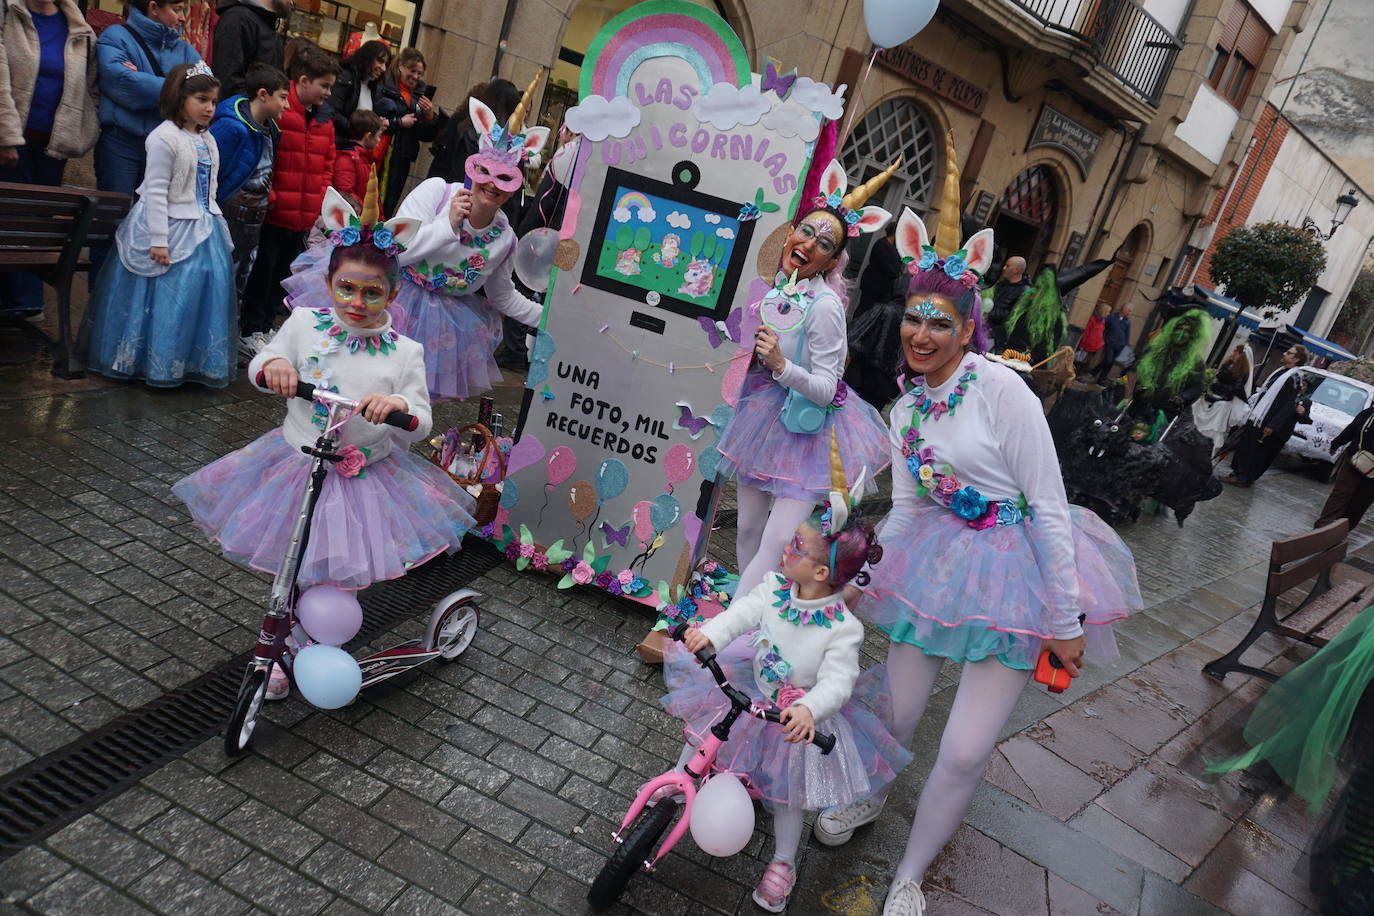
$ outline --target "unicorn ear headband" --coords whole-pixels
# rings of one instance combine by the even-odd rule
[[[361,215],[355,212],[346,199],[332,187],[328,187],[322,204],[321,217],[330,244],[348,246],[367,240],[393,258],[403,251],[422,225],[418,219],[398,216],[384,222],[379,222],[377,176],[375,166],[370,172]]]
[[[492,183],[502,191],[514,191],[521,187],[524,179],[522,168],[529,157],[538,154],[549,140],[548,127],[533,127],[521,134],[535,88],[544,71],[542,66],[527,87],[506,126],[501,126],[490,108],[475,97],[469,99],[469,115],[479,134],[479,149],[465,161],[465,172],[474,184]]]
[[[862,233],[871,233],[883,227],[891,218],[891,214],[881,207],[864,205],[887,181],[904,160],[900,156],[892,165],[875,177],[846,193],[847,176],[838,160],[832,160],[822,173],[818,195],[813,201],[814,208],[826,210],[835,214],[839,219],[848,237],[855,237]]]
[[[897,226],[896,246],[911,277],[941,273],[958,282],[970,291],[975,290],[991,262],[994,238],[992,229],[983,229],[971,236],[959,249],[941,257],[930,243],[924,221],[908,208],[904,207]]]
[[[820,530],[824,536],[834,539],[847,527],[860,500],[867,469],[861,469],[852,486],[848,484],[841,458],[836,433],[831,429],[830,466],[831,490],[827,499],[827,508],[821,515]],[[833,571],[835,563],[835,544],[832,540],[830,562]]]

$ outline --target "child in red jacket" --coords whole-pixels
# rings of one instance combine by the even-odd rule
[[[361,210],[361,201],[367,187],[369,175],[373,166],[372,151],[377,147],[384,127],[382,119],[373,111],[358,109],[348,119],[348,139],[339,140],[333,172],[332,186],[357,210]]]
[[[1112,309],[1108,303],[1103,302],[1096,306],[1093,314],[1088,320],[1081,335],[1075,355],[1075,361],[1080,371],[1088,368],[1094,363],[1104,346],[1105,319]]]
[[[289,106],[280,119],[281,138],[276,160],[271,200],[259,243],[259,255],[250,275],[243,298],[241,353],[250,357],[267,344],[282,299],[281,280],[288,274],[292,260],[303,250],[308,233],[321,210],[324,195],[333,175],[336,153],[333,121],[320,105],[329,98],[340,64],[318,47],[303,41],[290,62]]]

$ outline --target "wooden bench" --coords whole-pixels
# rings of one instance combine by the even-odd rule
[[[85,248],[112,246],[117,227],[129,210],[132,199],[126,194],[74,188],[6,183],[0,183],[0,272],[28,271],[37,274],[57,291],[58,299],[58,335],[54,339],[33,323],[16,316],[0,315],[0,325],[12,326],[40,338],[53,350],[53,374],[67,379],[81,377],[84,371],[83,358],[74,341],[71,314],[72,285],[75,274],[90,271],[91,263]],[[110,257],[118,257],[111,247]]]
[[[1265,593],[1256,621],[1242,640],[1227,654],[1206,664],[1202,671],[1219,680],[1234,671],[1276,681],[1279,675],[1242,663],[1241,656],[1263,634],[1270,631],[1320,648],[1332,640],[1345,626],[1374,601],[1374,579],[1341,562],[1347,554],[1347,521],[1343,519],[1309,533],[1273,542]],[[1294,599],[1286,594],[1315,579],[1312,589],[1294,606]]]

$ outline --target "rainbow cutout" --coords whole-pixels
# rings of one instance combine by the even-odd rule
[[[627,209],[631,208],[646,209],[652,210],[652,204],[648,198],[644,193],[635,191],[630,191],[621,196],[616,202],[615,207],[618,209]]]
[[[645,59],[667,56],[682,57],[694,67],[702,90],[718,82],[744,86],[753,80],[744,46],[727,23],[715,13],[683,0],[647,0],[628,9],[612,19],[599,31],[588,50],[579,82],[579,100],[586,100],[591,94],[609,98],[628,95],[629,78]]]

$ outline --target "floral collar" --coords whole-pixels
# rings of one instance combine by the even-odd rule
[[[505,228],[500,218],[494,218],[491,224],[484,230],[469,229],[469,225],[465,220],[458,233],[459,242],[470,247],[485,248],[502,235]]]
[[[833,621],[844,622],[844,602],[840,600],[817,608],[799,608],[793,602],[791,581],[783,580],[783,587],[773,591],[776,598],[772,606],[778,609],[778,618],[798,626],[813,625],[831,629]]]
[[[332,309],[313,311],[316,320],[315,329],[324,333],[313,345],[313,349],[318,356],[328,356],[343,348],[352,353],[362,352],[386,355],[396,350],[399,336],[391,327],[389,317],[382,327],[371,329],[357,329],[348,327],[338,320]]]
[[[969,384],[977,378],[975,361],[971,360],[963,366],[964,372],[959,376],[954,390],[944,399],[937,401],[932,399],[927,393],[924,376],[919,376],[912,380],[906,393],[912,397],[914,410],[919,414],[921,419],[939,420],[946,413],[952,416],[967,394]],[[920,421],[913,415],[913,425],[918,426]]]

